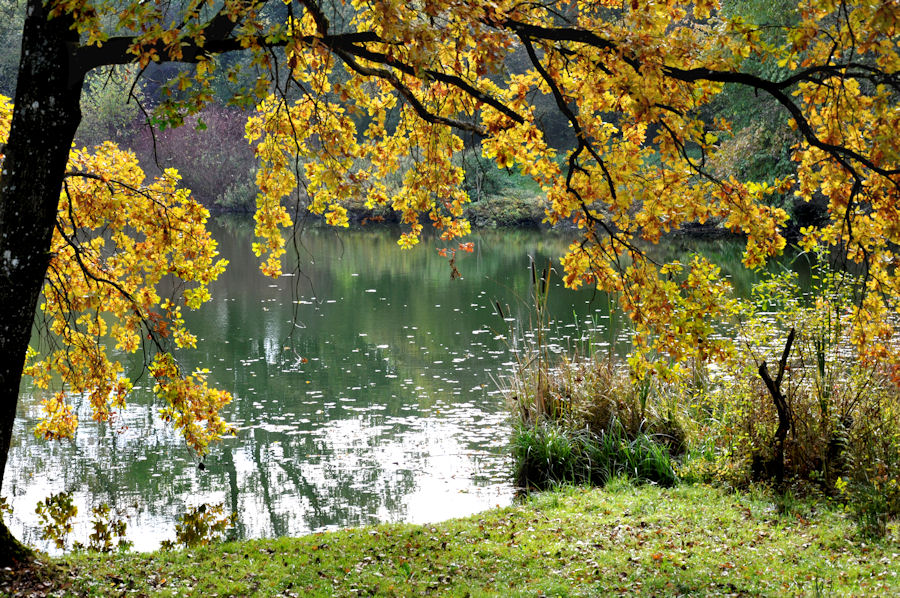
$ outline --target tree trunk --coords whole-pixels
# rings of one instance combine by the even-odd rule
[[[775,406],[778,418],[778,424],[774,437],[773,454],[765,465],[765,473],[770,477],[774,477],[778,486],[782,486],[785,471],[784,458],[784,446],[791,423],[792,417],[790,408],[784,395],[781,390],[781,385],[792,345],[795,337],[795,329],[791,327],[781,358],[776,379],[772,379],[764,360],[760,365],[758,371],[768,390]]]
[[[74,66],[71,53],[78,41],[77,33],[71,30],[72,20],[67,16],[49,19],[41,0],[28,0],[14,110],[9,138],[5,147],[0,178],[0,489],[6,467],[16,413],[22,370],[34,320],[35,312],[50,258],[49,251],[67,159],[80,118],[80,97],[83,75]],[[16,548],[9,544],[14,541],[0,521],[0,566],[11,559]]]

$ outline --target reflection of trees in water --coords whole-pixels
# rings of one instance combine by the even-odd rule
[[[144,453],[141,443],[107,434],[103,439],[96,435],[96,426],[87,425],[79,431],[82,436],[95,435],[88,446],[56,447],[42,443],[15,452],[16,466],[5,491],[14,498],[42,484],[42,473],[52,468],[55,477],[34,497],[35,501],[60,490],[75,490],[81,520],[86,523],[92,506],[104,503],[127,508],[133,517],[132,530],[145,524],[171,537],[175,520],[189,505],[220,500],[240,515],[238,536],[274,536],[300,533],[332,527],[366,524],[378,521],[379,514],[390,513],[392,518],[403,518],[403,499],[416,485],[414,472],[408,471],[386,475],[378,459],[377,447],[361,445],[359,454],[335,448],[323,435],[274,433],[256,429],[240,435],[206,459],[205,471],[185,459],[187,453],[172,459],[172,453],[180,453],[177,437],[155,445],[159,452]],[[24,520],[31,530],[23,535],[30,541],[40,545],[35,529],[37,524],[29,509],[17,507],[16,519]],[[252,462],[249,471],[239,471],[234,463],[236,453]],[[129,507],[137,502],[138,511]]]
[[[23,426],[16,431],[22,441],[10,455],[11,472],[4,484],[4,494],[13,498],[15,509],[12,523],[23,522],[23,535],[30,542],[41,545],[36,529],[38,521],[32,511],[36,502],[55,492],[70,491],[75,493],[75,502],[79,509],[77,540],[86,541],[91,508],[103,503],[125,510],[130,517],[130,529],[147,524],[161,533],[174,534],[174,517],[182,512],[184,503],[199,491],[208,491],[212,488],[208,481],[196,476],[197,471],[191,456],[181,441],[155,417],[155,409],[139,400],[132,404],[113,426],[102,426],[83,418],[74,442],[54,443],[21,436],[29,433],[35,422],[23,420]]]
[[[403,513],[403,499],[416,485],[414,472],[406,471],[387,476],[378,458],[377,447],[366,447],[358,452],[342,447],[336,447],[321,435],[305,434],[278,434],[254,429],[238,445],[222,452],[219,464],[210,469],[221,469],[228,487],[229,505],[235,512],[250,516],[240,521],[239,535],[281,535],[328,528],[373,523],[386,511],[399,519]],[[235,453],[252,460],[253,469],[241,476],[235,463]]]

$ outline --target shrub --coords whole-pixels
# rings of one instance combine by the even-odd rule
[[[809,285],[803,285],[795,272],[783,272],[765,276],[742,307],[736,345],[743,348],[726,367],[715,371],[708,387],[684,412],[689,423],[689,456],[678,471],[688,479],[717,480],[740,485],[753,480],[772,481],[772,471],[763,466],[773,458],[775,430],[779,419],[772,397],[760,378],[759,367],[762,360],[778,361],[790,329],[796,334],[788,354],[781,389],[786,401],[790,424],[783,449],[784,490],[813,487],[815,491],[847,502],[866,534],[883,533],[889,520],[900,515],[900,411],[900,393],[887,372],[868,363],[849,335],[859,299],[848,292],[858,284],[851,273],[833,271],[821,256],[813,263]]]

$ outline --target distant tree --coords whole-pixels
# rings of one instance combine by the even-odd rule
[[[890,343],[897,313],[900,167],[898,92],[900,2],[800,0],[790,22],[769,24],[742,17],[739,2],[722,12],[715,0],[494,1],[462,0],[357,0],[342,2],[243,0],[163,2],[64,0],[27,0],[15,102],[0,180],[0,475],[5,468],[36,305],[53,260],[54,235],[75,240],[75,230],[91,213],[68,215],[64,183],[69,184],[71,144],[81,118],[80,102],[85,76],[97,68],[119,64],[184,63],[194,68],[173,68],[154,116],[160,126],[176,126],[213,97],[214,71],[222,63],[226,80],[248,81],[240,66],[258,73],[231,97],[240,106],[261,103],[247,130],[263,163],[257,177],[257,251],[267,274],[277,274],[291,217],[284,204],[289,198],[337,225],[347,225],[346,201],[391,205],[407,227],[399,242],[406,248],[417,243],[425,214],[447,241],[465,234],[463,173],[450,156],[463,148],[460,131],[480,136],[482,155],[533,178],[546,194],[548,221],[574,219],[583,234],[562,260],[567,285],[587,284],[618,292],[636,328],[636,371],[664,370],[650,358],[657,353],[678,361],[713,358],[731,349],[715,335],[714,320],[727,309],[729,286],[715,265],[698,256],[690,264],[656,264],[637,248],[686,223],[713,220],[747,237],[745,265],[755,269],[783,250],[786,213],[765,200],[772,192],[792,190],[802,198],[825,197],[830,219],[824,227],[801,231],[803,248],[834,248],[865,271],[854,321],[854,338],[862,356],[898,369],[897,348]],[[708,168],[730,126],[707,110],[726,83],[741,86],[770,99],[788,115],[801,140],[793,150],[797,176],[766,182],[720,179]],[[163,393],[176,421],[213,392],[180,372],[168,352],[160,351],[153,374],[173,391]],[[547,95],[568,126],[571,148],[559,161],[536,123],[534,104]],[[149,307],[137,300],[133,307],[146,333],[158,338],[178,320],[176,305]],[[0,560],[10,560],[15,544],[1,527]],[[506,57],[524,51],[527,68],[508,73]],[[246,51],[250,60],[218,63],[215,56]],[[389,192],[382,179],[400,174],[403,185]],[[90,266],[78,263],[79,241],[70,256],[90,280]],[[212,405],[197,415],[215,423]],[[744,67],[759,62],[775,66],[766,70]],[[100,414],[109,398],[98,396]],[[123,256],[139,250],[120,246]],[[767,35],[779,26],[784,36]]]
[[[120,142],[133,136],[136,126],[142,121],[139,103],[144,100],[142,90],[134,84],[136,69],[122,66],[94,70],[87,75],[81,101],[83,117],[76,135],[77,144],[90,147],[101,144],[106,141]]]

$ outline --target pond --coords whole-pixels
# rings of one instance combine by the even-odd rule
[[[308,226],[299,238],[289,272],[276,281],[262,276],[251,252],[252,222],[230,219],[217,222],[212,228],[230,268],[211,288],[214,299],[188,319],[199,340],[198,349],[178,354],[185,366],[209,368],[211,383],[235,395],[225,414],[238,432],[214,447],[201,464],[176,433],[160,421],[146,374],[139,378],[130,404],[111,426],[94,424],[86,401],[76,402],[81,427],[74,442],[53,443],[36,439],[32,433],[40,397],[24,386],[3,493],[15,509],[8,523],[18,537],[37,547],[48,548],[39,535],[35,504],[52,493],[71,490],[80,513],[73,539],[86,542],[91,507],[105,502],[126,511],[130,539],[138,550],[151,550],[174,535],[175,518],[199,503],[222,503],[240,516],[234,534],[240,538],[292,535],[386,521],[429,522],[472,513],[512,501],[506,405],[497,385],[515,361],[508,342],[511,323],[496,315],[495,301],[504,306],[507,317],[527,324],[531,258],[540,266],[562,255],[572,236],[541,231],[483,231],[472,236],[475,252],[457,257],[461,279],[451,280],[447,259],[437,255],[438,240],[426,240],[412,251],[399,250],[396,231],[385,228],[343,231]],[[555,343],[571,349],[583,336],[600,345],[614,344],[624,328],[602,293],[556,290],[550,296]],[[129,376],[140,375],[140,361],[130,360]],[[597,329],[589,333],[583,323],[588,315]]]

